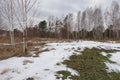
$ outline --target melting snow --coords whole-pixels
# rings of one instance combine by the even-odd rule
[[[108,65],[109,71],[110,72],[114,71],[117,72],[119,71],[120,73],[120,52],[115,52],[117,53],[110,54],[112,55],[110,59],[112,61],[117,62],[115,63],[111,63],[113,64],[107,63],[106,62],[107,67]]]
[[[47,43],[47,44],[44,48],[44,49],[47,48],[51,50],[46,52],[41,53],[39,57],[15,57],[0,61],[0,80],[25,80],[30,77],[32,77],[36,80],[56,80],[56,76],[55,75],[56,71],[64,70],[68,70],[69,71],[74,75],[78,75],[77,72],[69,68],[62,64],[61,65],[57,65],[55,64],[60,63],[67,59],[69,59],[70,56],[73,55],[74,51],[78,49],[76,48],[81,48],[82,51],[85,47],[91,48],[94,47],[109,49],[116,49],[120,50],[119,45],[120,47],[120,44],[116,43],[106,43],[90,41],[81,41],[77,42],[72,42],[54,43]],[[120,54],[119,52],[115,54],[113,54],[113,55],[110,59],[113,61],[117,62],[117,64],[120,64]],[[108,64],[106,65],[110,67],[110,68],[115,70],[116,69],[120,70],[120,66],[118,65],[119,66]],[[79,53],[75,52],[77,53],[75,54],[81,54]],[[24,63],[26,60],[26,64]]]

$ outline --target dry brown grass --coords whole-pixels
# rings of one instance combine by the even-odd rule
[[[47,43],[44,42],[28,42],[28,46],[43,46]]]
[[[60,39],[52,38],[43,38],[37,37],[35,38],[31,38],[31,41],[35,42],[38,41],[38,42],[41,41],[58,41]]]
[[[5,59],[16,56],[23,56],[23,50],[22,45],[16,45],[14,49],[10,48],[12,47],[8,45],[4,46],[2,46],[4,45],[0,46],[0,57],[1,61],[3,59]]]
[[[36,52],[34,53],[38,54],[38,52],[40,52],[39,48],[35,48],[34,46],[41,46],[42,47],[46,44],[44,43],[38,43],[28,42],[28,53],[26,56],[23,52],[23,47],[22,43],[18,44],[16,44],[14,49],[9,45],[0,45],[0,60],[7,59],[8,58],[17,56],[18,57],[24,56],[27,57],[31,56],[29,53],[29,52],[34,51]]]
[[[63,39],[51,38],[43,38],[35,37],[37,38],[32,38],[31,41],[36,42],[36,41],[40,42],[44,41],[45,43],[46,41],[53,42],[65,42],[63,41],[70,42],[75,40],[73,39],[69,40],[71,39]]]
[[[10,37],[0,37],[0,43],[10,43]],[[22,40],[23,39],[19,37],[15,37],[15,42],[21,42]]]
[[[46,42],[44,41],[57,42],[63,42],[64,41],[69,42],[77,40],[81,40],[81,39],[65,39],[51,38],[42,38],[38,37],[34,37],[32,38],[28,38],[27,40],[29,41],[30,40],[34,42],[39,42],[43,41]],[[0,37],[0,43],[10,43],[10,37]],[[94,41],[98,41],[102,42],[113,41],[120,42],[120,39],[113,39],[115,40],[111,39],[105,38],[107,39],[99,40],[92,40]],[[22,42],[22,37],[15,37],[15,42]],[[82,40],[86,40],[91,41],[91,39],[83,39]]]
[[[14,49],[11,48],[11,46],[4,46],[0,47],[0,60],[6,59],[12,57],[16,57],[14,56],[18,57],[25,56],[27,57],[29,55],[25,55],[23,52],[23,46],[21,45],[16,45]]]
[[[48,41],[52,43],[53,42],[69,42],[74,41],[76,40],[63,39],[49,38],[41,38],[37,37],[35,38],[27,39],[32,42],[28,42],[28,51],[35,51],[36,57],[38,57],[40,53],[44,52],[49,51],[49,49],[43,50],[38,49],[40,48],[34,48],[34,46],[39,46],[43,47],[47,42],[45,41]],[[0,45],[0,60],[5,59],[16,56],[20,57],[21,56],[27,56],[23,54],[23,45],[20,43],[21,44],[16,44],[15,47],[15,49],[12,49],[11,46],[7,45],[2,46],[4,45]],[[8,37],[9,38],[3,37],[1,38],[0,39],[0,43],[10,43],[10,38]],[[15,42],[21,42],[22,42],[22,38],[15,38]],[[99,40],[102,42],[107,42],[111,40],[106,39],[104,40]],[[120,42],[120,40],[116,40],[116,42]]]

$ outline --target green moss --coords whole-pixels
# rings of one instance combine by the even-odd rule
[[[71,76],[71,73],[68,71],[59,71],[56,73],[57,79],[63,78],[61,79],[63,80],[67,79],[67,77]],[[58,76],[60,75],[64,75],[62,77]]]
[[[112,72],[108,74],[110,74],[109,78],[110,76],[110,80],[120,80],[120,72],[116,73],[118,72]]]
[[[107,54],[107,56],[109,59],[112,55],[111,54]]]
[[[116,50],[110,50],[100,49],[94,48],[90,49],[86,48],[85,50],[81,52],[83,54],[81,55],[72,55],[70,58],[70,60],[66,60],[62,63],[65,64],[69,67],[77,71],[79,71],[77,72],[81,75],[79,76],[74,76],[70,77],[73,79],[71,80],[120,80],[119,78],[120,73],[109,73],[107,72],[107,68],[105,64],[105,62],[107,62],[114,63],[114,62],[109,60],[109,58],[112,56],[109,54],[106,56],[102,56],[104,55],[100,54],[101,52],[110,53],[116,52]],[[65,75],[67,74],[62,74]]]

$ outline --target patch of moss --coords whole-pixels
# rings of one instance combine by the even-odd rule
[[[57,79],[61,79],[60,78],[63,80],[67,79],[70,75],[71,77],[71,73],[68,71],[59,71],[56,73]],[[61,76],[58,75],[63,75]]]
[[[116,52],[116,50],[107,50],[103,49],[91,48],[93,49],[86,48],[85,50],[81,52],[83,54],[81,55],[72,55],[70,58],[70,60],[66,60],[62,63],[64,64],[68,65],[66,66],[69,67],[77,71],[79,71],[77,72],[81,75],[79,76],[74,76],[70,77],[73,79],[71,80],[120,80],[119,77],[120,79],[120,73],[108,73],[107,70],[108,69],[106,65],[105,66],[105,62],[115,63],[113,61],[109,60],[109,57],[112,56],[108,54],[107,56],[102,56],[104,55],[100,54],[101,52],[110,53]],[[65,75],[64,73],[63,75]]]

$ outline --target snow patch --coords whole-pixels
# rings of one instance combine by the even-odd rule
[[[120,52],[115,52],[117,53],[111,53],[112,56],[111,56],[110,60],[116,62],[114,63],[106,63],[107,66],[109,71],[111,72],[112,71],[118,72],[119,71],[120,73]]]
[[[98,47],[108,49],[115,49],[120,50],[119,45],[120,47],[120,43],[106,43],[90,41],[80,41],[78,42],[74,41],[72,42],[54,43],[48,43],[42,48],[44,49],[48,48],[51,51],[46,52],[42,52],[39,56],[40,57],[15,57],[0,61],[0,80],[9,80],[7,79],[16,80],[24,80],[30,77],[34,78],[36,80],[56,80],[56,76],[55,75],[57,71],[66,70],[70,71],[73,75],[80,75],[77,72],[77,71],[71,69],[62,64],[58,65],[55,64],[60,63],[67,59],[72,55],[78,54],[82,54],[79,51],[85,50],[84,49],[85,47],[89,48]],[[117,62],[117,64],[120,64],[120,53],[115,53],[117,54],[111,54],[113,55],[110,59]],[[107,63],[106,65],[110,68],[112,69],[116,68],[114,69],[120,70],[120,66],[112,65]],[[5,69],[8,69],[7,73],[1,74]],[[26,59],[28,63],[25,65],[23,65],[24,61],[26,61]],[[41,48],[42,47],[37,46],[37,48]],[[106,56],[106,54],[102,53],[102,54]],[[76,49],[78,52],[75,52]],[[80,48],[80,50],[77,49]]]

